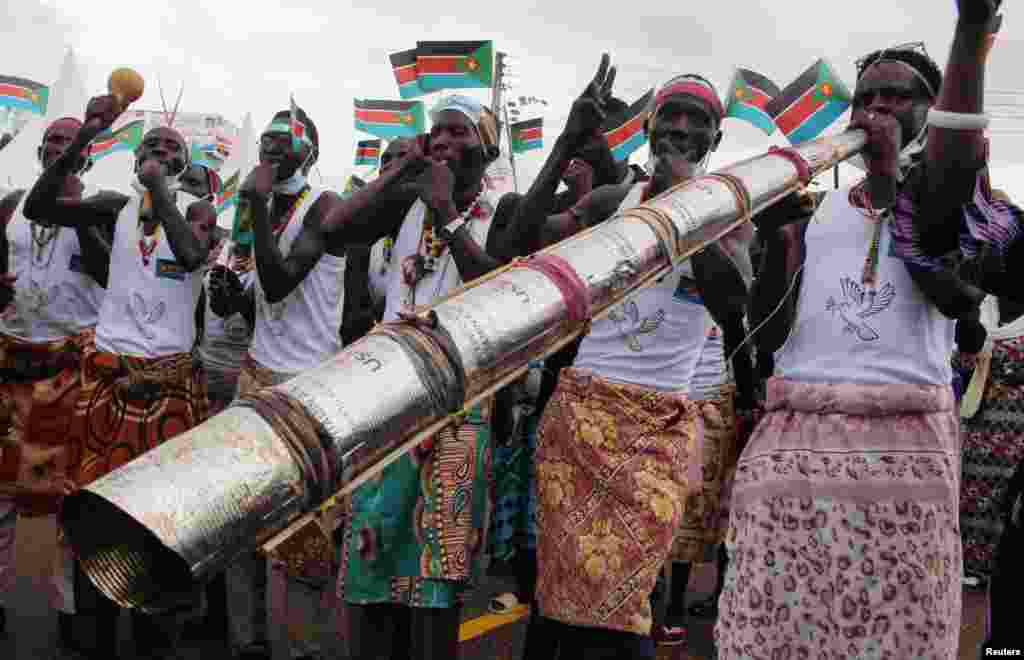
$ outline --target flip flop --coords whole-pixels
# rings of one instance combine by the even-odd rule
[[[492,613],[497,614],[503,614],[507,613],[520,604],[515,594],[511,593],[504,593],[491,599],[488,610]]]
[[[657,646],[678,646],[686,643],[687,639],[687,631],[686,627],[680,626],[669,626],[665,625],[659,627],[655,632],[653,636]]]

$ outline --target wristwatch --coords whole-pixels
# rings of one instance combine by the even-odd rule
[[[437,236],[446,243],[450,243],[454,240],[455,232],[465,224],[466,220],[462,217],[459,217],[442,227],[437,228],[435,231]]]

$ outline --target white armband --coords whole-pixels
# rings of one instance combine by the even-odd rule
[[[983,130],[989,126],[990,118],[987,114],[981,113],[960,113],[938,110],[931,108],[928,113],[927,122],[932,127],[956,130]]]

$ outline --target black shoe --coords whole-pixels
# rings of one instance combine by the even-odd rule
[[[272,660],[270,650],[265,643],[253,643],[243,648],[237,653],[236,660]]]

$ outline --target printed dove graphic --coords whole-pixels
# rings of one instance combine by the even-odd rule
[[[135,321],[140,331],[144,337],[151,340],[155,338],[155,334],[148,326],[155,324],[162,320],[166,310],[165,303],[161,301],[157,303],[150,309],[142,295],[136,292],[132,296],[132,301],[128,308],[128,313]]]
[[[628,347],[635,352],[643,352],[643,347],[639,340],[639,336],[654,332],[664,320],[665,314],[664,309],[659,309],[653,316],[640,319],[638,306],[635,301],[628,301],[619,308],[609,313],[609,318],[618,325],[629,324],[627,330],[625,339]]]
[[[867,320],[887,309],[893,301],[896,291],[893,283],[886,283],[879,291],[867,290],[860,284],[849,278],[844,277],[840,281],[843,297],[839,301],[830,296],[826,302],[826,311],[839,315],[844,324],[844,333],[854,334],[863,342],[879,340],[879,333],[868,324]]]

